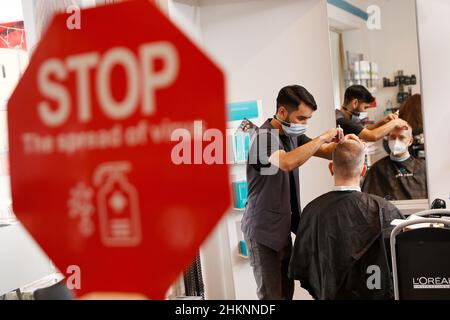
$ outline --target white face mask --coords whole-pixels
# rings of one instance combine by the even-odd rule
[[[354,122],[358,123],[362,121],[363,120],[367,119],[369,117],[368,112],[364,112],[352,111],[345,108],[344,109],[351,113],[351,120]]]
[[[359,119],[362,120],[367,119],[368,117],[368,112],[360,112],[359,115]]]
[[[389,140],[389,147],[393,156],[398,156],[404,154],[408,152],[408,146],[400,140],[396,139],[397,140]]]

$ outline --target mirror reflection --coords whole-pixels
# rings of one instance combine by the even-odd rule
[[[336,123],[344,130],[345,134],[354,134],[367,142],[367,150],[366,163],[368,170],[362,182],[362,190],[389,200],[427,199],[426,169],[421,101],[419,65],[415,4],[412,0],[389,1],[378,0],[376,1],[361,1],[361,7],[368,8],[368,21],[338,14],[334,10],[329,10],[330,42],[332,61]]]

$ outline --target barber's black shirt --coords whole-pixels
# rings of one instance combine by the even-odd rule
[[[290,203],[292,216],[291,217],[291,232],[296,233],[298,226],[300,218],[300,203],[298,198],[296,185],[296,181],[294,177],[294,171],[290,171],[289,174],[290,196]],[[270,136],[270,132],[265,135],[261,135],[256,138],[259,139],[265,136],[267,140],[267,152],[260,153],[258,152],[256,164],[251,164],[256,170],[260,171],[261,168],[266,168],[271,166],[268,160],[271,155],[274,151],[270,144],[271,141]],[[312,139],[305,135],[301,135],[296,139],[297,145],[293,145],[290,138],[284,134],[279,136],[281,143],[285,152],[289,152],[296,148],[305,144],[311,141]],[[255,145],[259,146],[259,143]]]
[[[343,112],[341,110],[337,109],[336,110],[336,122],[343,130],[345,135],[350,134],[354,134],[358,136],[364,128],[364,126],[359,122],[354,122],[350,119],[346,119]]]
[[[280,135],[275,131],[269,132],[261,129],[274,129],[270,124],[271,119],[268,119],[252,136],[249,151],[249,156],[246,170],[248,185],[248,195],[246,208],[242,219],[241,228],[246,238],[252,239],[276,251],[280,250],[290,243],[290,234],[292,230],[296,231],[301,210],[299,205],[300,200],[299,169],[295,169],[290,172],[285,172],[277,168],[273,168],[268,159],[275,151],[280,150],[289,151],[310,141],[308,137],[304,136],[293,138],[284,135]],[[271,148],[264,141],[274,144]]]
[[[256,139],[254,144],[255,148],[251,148],[250,153],[253,153],[257,160],[255,164],[249,164],[258,171],[262,168],[267,168],[273,165],[269,163],[269,157],[276,151],[282,149],[277,146],[271,146],[271,142],[273,142],[273,136],[271,140],[270,132],[266,132],[268,133],[256,135]],[[302,135],[297,138],[297,145],[293,146],[288,136],[284,135],[279,135],[280,140],[282,143],[284,152],[289,152],[296,148],[305,144],[311,141],[312,139],[305,135]],[[259,152],[259,145],[260,147],[259,139],[266,139],[267,152]],[[272,128],[274,131],[276,130]]]

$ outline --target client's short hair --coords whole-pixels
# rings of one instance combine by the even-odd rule
[[[338,176],[345,176],[352,177],[359,176],[363,167],[364,163],[365,157],[364,145],[358,141],[352,140],[347,140],[339,144],[338,144],[333,153],[333,160],[334,174]]]
[[[410,124],[408,123],[407,122],[407,127],[401,127],[403,128],[397,127],[396,127],[388,134],[390,135],[392,133],[396,133],[406,131],[407,136],[411,138],[413,138],[413,130]]]

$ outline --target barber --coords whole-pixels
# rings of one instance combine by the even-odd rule
[[[376,99],[371,94],[363,85],[352,85],[345,91],[344,104],[341,108],[336,110],[336,122],[343,130],[345,135],[350,134],[354,134],[364,141],[372,142],[380,140],[390,133],[395,127],[402,128],[408,126],[404,120],[400,119],[396,113],[392,113],[388,115],[383,119],[377,123],[366,127],[363,126],[363,120],[368,118],[368,114],[366,111]]]
[[[314,156],[330,159],[333,151],[342,134],[340,130],[334,128],[313,139],[306,136],[307,125],[317,107],[314,97],[303,87],[295,85],[282,88],[277,96],[276,114],[273,118],[269,119],[253,133],[251,141],[247,166],[248,198],[242,222],[242,230],[248,247],[250,260],[257,286],[257,294],[259,299],[282,300],[291,300],[294,292],[294,281],[288,277],[288,269],[292,247],[291,230],[295,233],[297,229],[301,211],[300,204],[299,173],[298,168]]]

